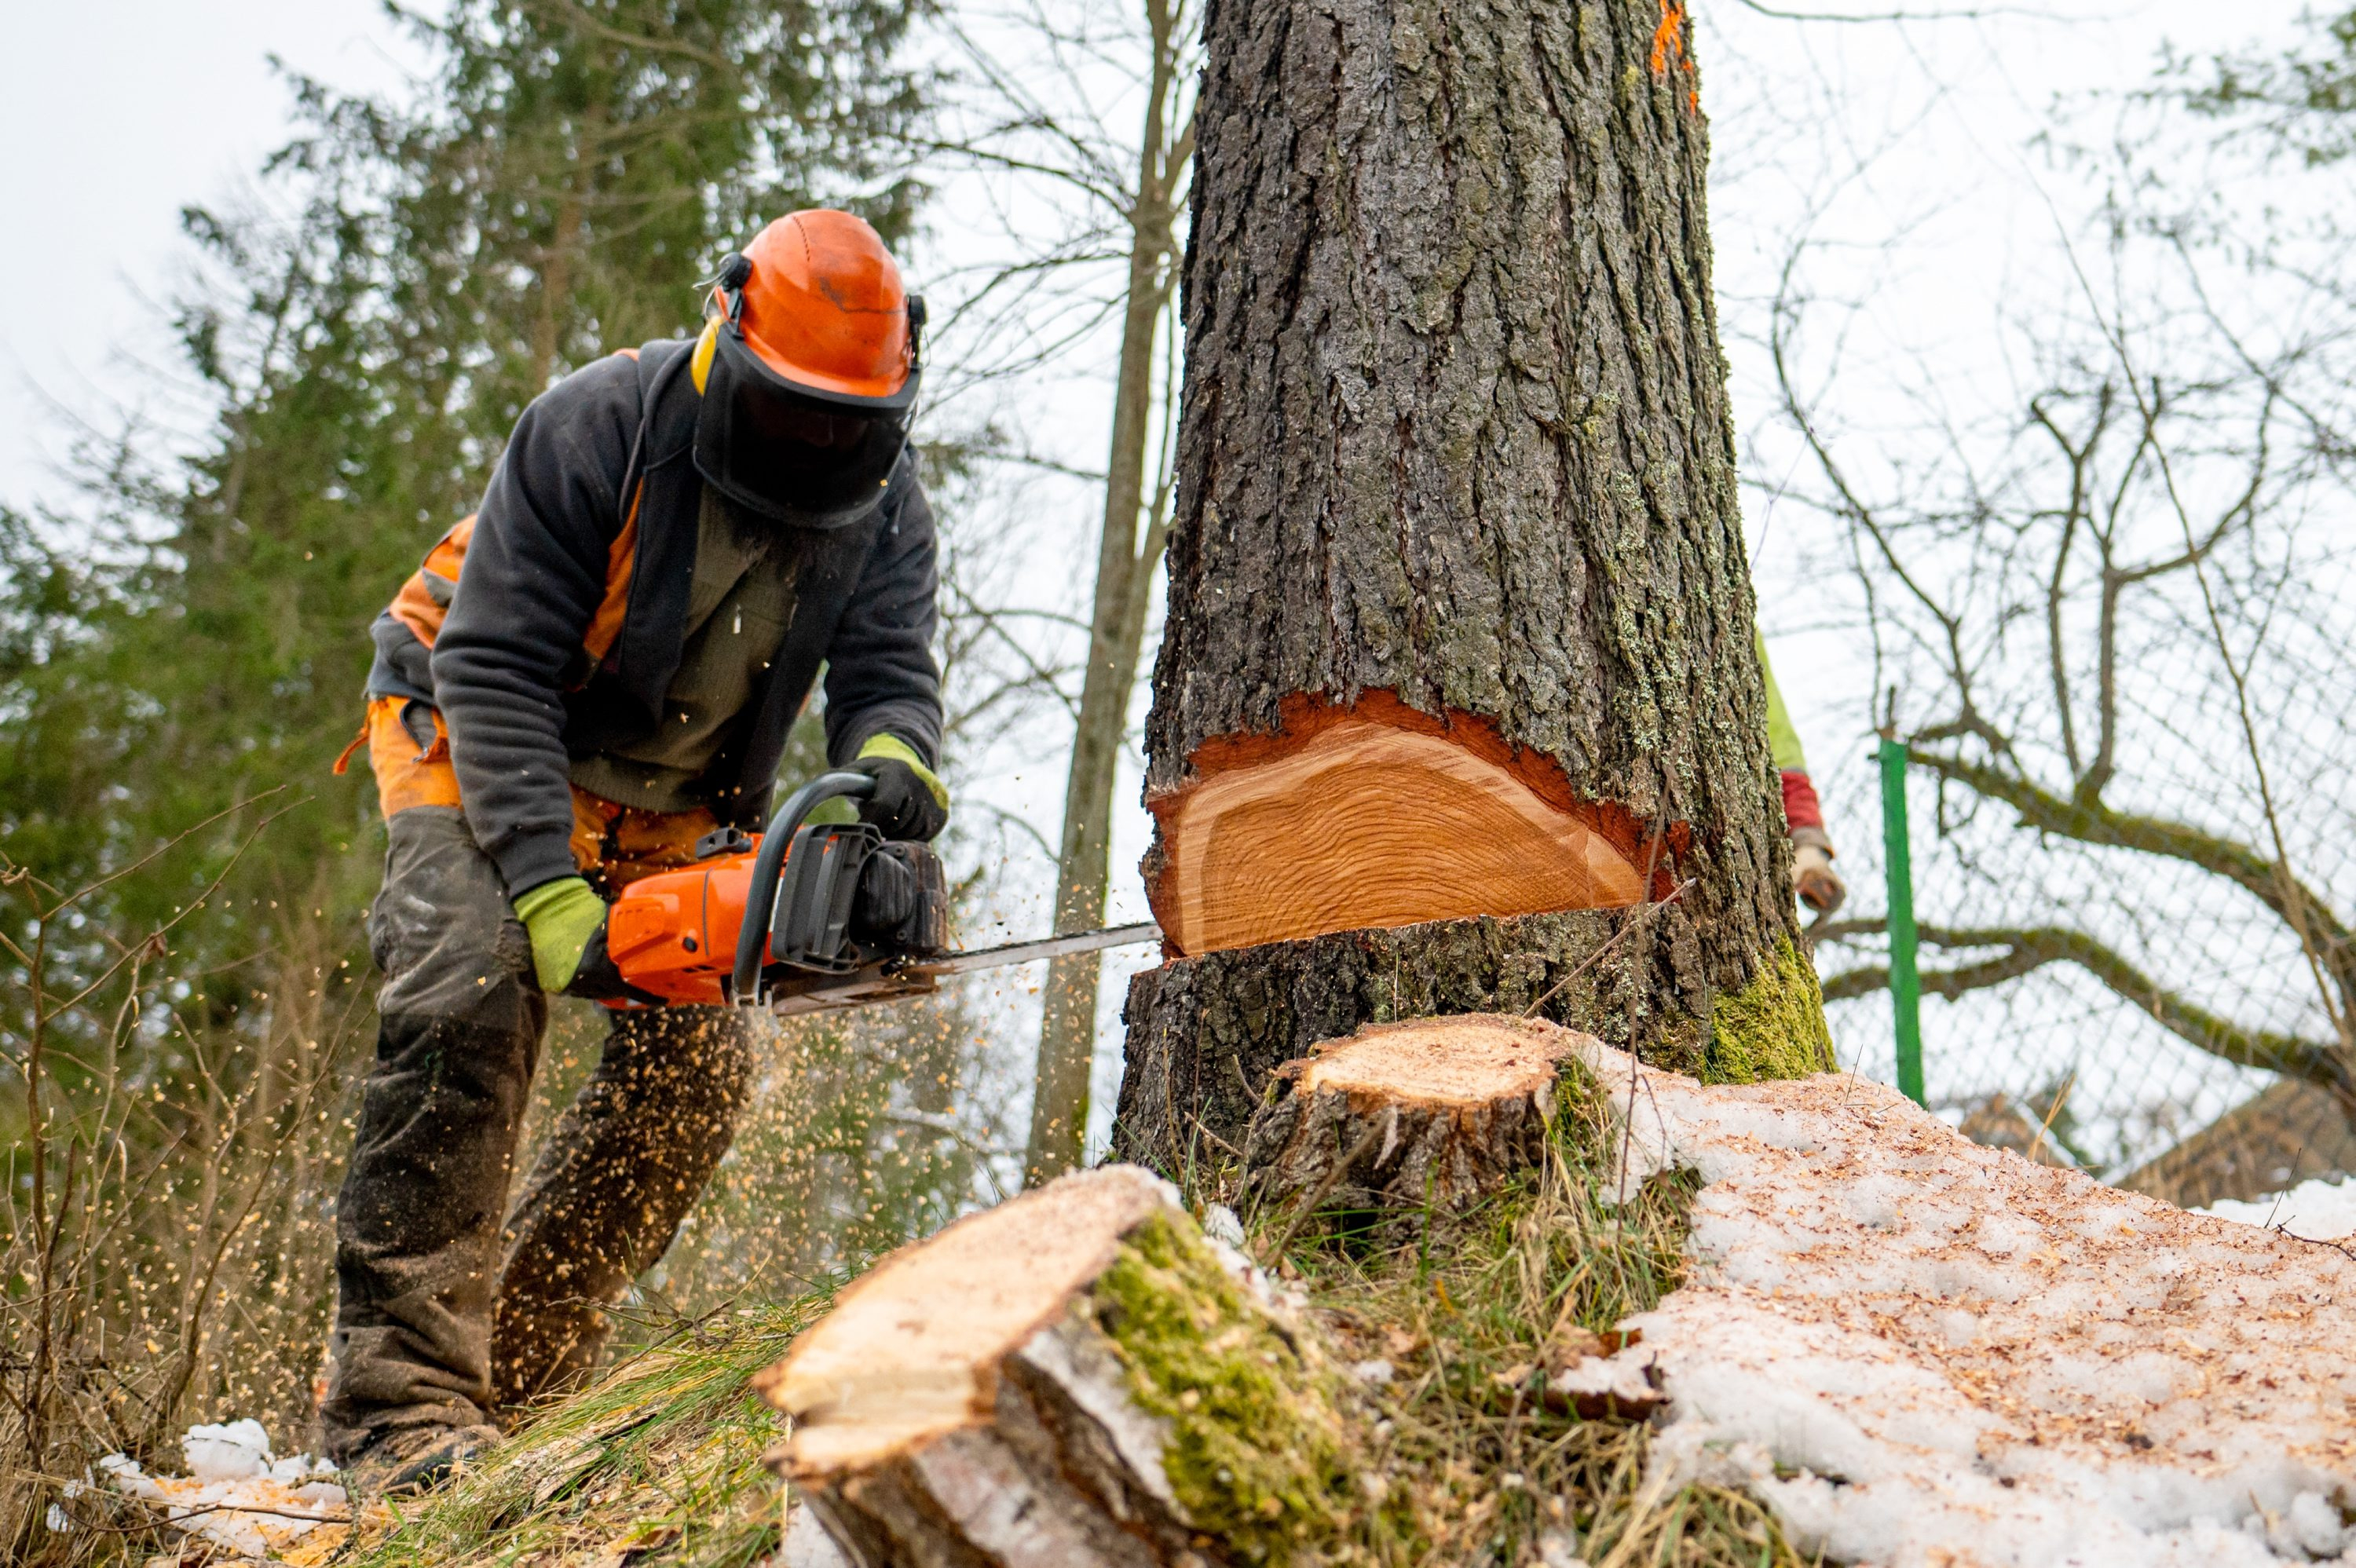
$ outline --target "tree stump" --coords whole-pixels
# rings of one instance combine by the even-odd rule
[[[912,1563],[1011,1568],[1138,1568],[1280,1560],[1329,1534],[1350,1487],[1330,1373],[1258,1296],[1239,1258],[1219,1256],[1162,1181],[1132,1166],[1072,1174],[900,1251],[857,1282],[755,1387],[794,1421],[790,1438],[772,1456],[834,1540],[860,1568]]]
[[[1245,1149],[1246,1167],[1264,1201],[1303,1194],[1312,1208],[1333,1196],[1349,1207],[1387,1211],[1451,1210],[1495,1191],[1506,1179],[1543,1160],[1562,1063],[1575,1059],[1590,1039],[1541,1021],[1489,1016],[1430,1019],[1370,1028],[1279,1069],[1280,1094],[1252,1122]]]

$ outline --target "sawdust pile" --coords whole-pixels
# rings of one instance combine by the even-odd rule
[[[1628,1058],[1598,1045],[1587,1055],[1626,1117],[1620,1191],[1673,1165],[1698,1171],[1689,1283],[1630,1323],[1643,1338],[1617,1359],[1668,1397],[1655,1459],[1657,1486],[1701,1480],[1739,1487],[1769,1502],[1801,1546],[1848,1563],[2104,1568],[2356,1561],[2356,1257],[2335,1247],[2176,1208],[1971,1143],[1883,1086],[1844,1076],[1715,1089],[1647,1068],[1632,1081]]]

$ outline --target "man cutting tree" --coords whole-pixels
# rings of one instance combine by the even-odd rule
[[[322,1420],[329,1452],[365,1490],[423,1486],[498,1436],[494,1419],[593,1366],[608,1330],[603,1309],[659,1257],[731,1140],[753,1066],[745,1013],[723,1008],[611,1009],[599,1067],[550,1135],[511,1211],[508,1201],[522,1115],[554,991],[610,1004],[628,997],[604,944],[607,901],[637,878],[688,863],[706,834],[759,827],[790,730],[823,666],[829,758],[875,781],[861,814],[892,838],[930,839],[946,822],[947,793],[932,771],[940,740],[934,523],[907,443],[918,388],[922,311],[874,230],[849,213],[814,209],[778,219],[723,264],[701,335],[623,351],[569,376],[524,411],[476,516],[442,539],[377,622],[365,735],[389,834],[385,880],[368,925],[382,983],[379,1041],[337,1212],[337,1303]]]

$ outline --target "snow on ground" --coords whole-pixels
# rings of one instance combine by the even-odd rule
[[[2293,1235],[2320,1241],[2335,1241],[2356,1234],[2356,1180],[2317,1178],[2283,1191],[2248,1201],[2223,1200],[2195,1211],[2261,1227],[2285,1230]]]
[[[1647,1364],[1670,1400],[1655,1450],[1659,1486],[1702,1478],[1738,1486],[1768,1502],[1804,1550],[1891,1568],[2214,1568],[2325,1561],[2356,1565],[2356,1535],[2340,1514],[2356,1494],[2356,1255],[2169,1205],[1975,1144],[1881,1085],[1847,1076],[1716,1089],[1646,1068],[1631,1089],[1629,1059],[1590,1041],[1587,1059],[1625,1112],[1630,1181],[1675,1164],[1704,1177],[1692,1218],[1693,1280],[1631,1323],[1644,1337],[1621,1358]]]
[[[99,1464],[119,1491],[162,1509],[170,1523],[241,1561],[290,1563],[301,1568],[326,1562],[348,1534],[347,1494],[331,1479],[334,1466],[303,1456],[276,1459],[262,1424],[249,1419],[189,1428],[182,1445],[190,1474],[185,1477],[150,1476],[126,1456],[113,1454]]]

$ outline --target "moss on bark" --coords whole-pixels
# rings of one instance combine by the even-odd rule
[[[1173,1493],[1194,1524],[1245,1563],[1277,1565],[1320,1555],[1363,1502],[1356,1496],[1335,1381],[1257,1307],[1194,1228],[1157,1215],[1131,1232],[1087,1297],[1098,1326],[1116,1344],[1130,1372],[1130,1393],[1138,1405],[1169,1424],[1162,1463]]]
[[[1736,994],[1719,997],[1712,1010],[1713,1038],[1700,1077],[1707,1083],[1745,1083],[1771,1079],[1800,1077],[1834,1069],[1836,1062],[1823,1008],[1821,991],[1812,964],[1788,941],[1779,940],[1751,982]]]

